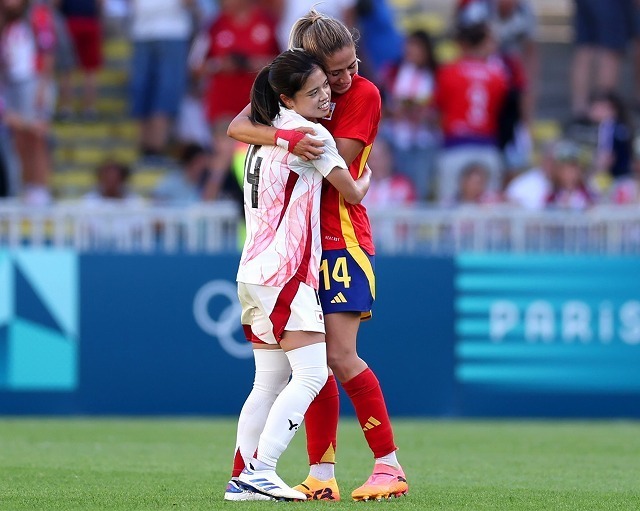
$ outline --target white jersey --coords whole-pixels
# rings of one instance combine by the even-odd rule
[[[324,152],[319,160],[306,161],[278,146],[249,146],[245,162],[244,183],[244,205],[247,233],[237,276],[239,282],[270,286],[282,286],[294,277],[317,290],[321,250],[320,231],[320,198],[322,181],[335,167],[348,168],[345,162],[338,152],[334,139],[321,124],[311,122],[291,110],[282,107],[279,115],[272,124],[277,128],[290,129],[305,126],[311,127],[317,132],[314,137],[324,142]]]

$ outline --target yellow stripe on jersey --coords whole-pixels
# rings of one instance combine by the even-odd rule
[[[360,163],[360,167],[358,171],[358,178],[361,175],[368,160],[369,155],[373,144],[370,144],[363,149],[363,154]]]
[[[342,234],[347,248],[352,247],[358,247],[358,241],[350,218],[348,212],[343,196],[339,194],[339,210]]]
[[[349,248],[358,246],[359,244],[353,225],[349,216],[347,208],[343,197],[340,194],[339,199],[339,211],[341,222],[341,228],[346,247]],[[372,144],[368,144],[363,150],[358,171],[358,178],[362,174],[369,155],[372,148]]]
[[[356,262],[363,270],[368,280],[372,297],[375,299],[375,276],[373,268],[369,259],[367,255],[360,246],[356,247],[347,248],[347,250]]]

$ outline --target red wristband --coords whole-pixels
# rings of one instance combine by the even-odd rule
[[[298,143],[305,137],[305,134],[295,130],[291,130],[277,129],[275,136],[275,145],[276,145],[285,149],[289,152],[293,152],[293,150]]]

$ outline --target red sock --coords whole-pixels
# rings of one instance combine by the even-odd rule
[[[321,463],[335,463],[335,453],[337,442],[337,431],[339,415],[339,392],[334,375],[329,375],[327,382],[309,407],[305,415],[305,423],[308,455],[310,465]]]
[[[358,420],[364,432],[366,441],[373,452],[375,458],[380,458],[396,450],[391,424],[380,385],[378,380],[369,367],[361,373],[343,384],[343,388],[351,399],[355,409]]]
[[[239,448],[236,451],[234,458],[232,472],[232,477],[239,477],[240,474],[245,467],[245,464],[242,456],[241,456]]]

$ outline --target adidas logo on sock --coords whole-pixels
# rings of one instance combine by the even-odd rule
[[[331,300],[331,303],[347,303],[347,300],[344,295],[340,292]]]
[[[371,416],[367,421],[362,429],[365,432],[372,429],[377,426],[378,426],[382,423],[381,422]]]

